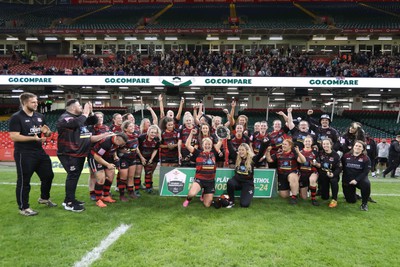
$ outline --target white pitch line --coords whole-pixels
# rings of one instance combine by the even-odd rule
[[[100,258],[102,253],[110,246],[132,226],[130,225],[122,224],[109,234],[106,238],[101,241],[100,245],[96,247],[85,255],[80,261],[75,263],[73,267],[85,267],[89,266],[98,259]]]

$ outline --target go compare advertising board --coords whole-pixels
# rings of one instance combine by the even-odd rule
[[[62,85],[74,85],[81,86],[85,85],[102,86],[177,86],[181,87],[198,86],[213,86],[226,87],[230,86],[259,87],[313,87],[320,88],[324,87],[337,88],[355,88],[359,87],[364,88],[400,88],[400,79],[390,78],[358,78],[336,77],[241,77],[212,77],[205,76],[201,77],[187,76],[114,76],[84,76],[58,75],[50,76],[42,75],[28,76],[20,75],[16,76],[6,75],[0,75],[0,85],[51,85],[55,86]]]
[[[161,167],[160,170],[160,196],[173,196],[186,197],[194,180],[195,168]],[[270,198],[276,195],[275,184],[275,169],[254,169],[254,183],[255,187],[254,194],[254,198]],[[234,169],[217,168],[216,172],[215,186],[216,192],[214,194],[218,196],[227,192],[227,181],[234,176]],[[240,196],[239,191],[234,195]]]

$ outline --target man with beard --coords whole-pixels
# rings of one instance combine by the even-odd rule
[[[26,216],[33,216],[39,213],[31,209],[29,204],[30,182],[33,173],[36,172],[41,181],[41,196],[38,200],[39,204],[43,204],[49,207],[58,206],[50,200],[50,193],[52,182],[54,176],[52,168],[51,160],[42,147],[42,143],[52,134],[49,128],[45,123],[44,116],[40,113],[36,112],[38,105],[37,96],[31,93],[24,93],[19,96],[22,109],[16,113],[12,115],[9,125],[10,139],[15,142],[14,158],[16,163],[17,173],[17,179],[16,194],[18,206],[20,210],[20,214]]]

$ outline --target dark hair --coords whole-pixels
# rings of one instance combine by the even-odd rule
[[[128,140],[128,138],[126,134],[121,132],[119,132],[115,133],[116,138],[117,137],[121,137],[126,143]]]
[[[168,123],[169,122],[174,122],[174,119],[170,117],[165,116],[163,119],[162,118],[159,124],[159,127],[161,131],[165,131],[166,130],[166,126]]]
[[[132,113],[126,113],[123,115],[122,116],[123,121],[124,121],[128,120],[128,116],[130,115],[134,116],[133,115]]]
[[[125,132],[127,128],[128,128],[130,124],[133,124],[131,121],[127,120],[123,122],[121,128],[124,132]]]
[[[77,101],[78,103],[78,99],[72,99],[68,101],[67,100],[66,107],[68,107],[76,103]]]

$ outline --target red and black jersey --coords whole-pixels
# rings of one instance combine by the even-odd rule
[[[92,133],[87,129],[86,121],[91,119],[93,117],[87,117],[83,115],[76,115],[66,112],[62,114],[57,122],[58,140],[58,148],[57,155],[67,155],[75,157],[86,157],[90,151],[91,145],[91,140]]]
[[[249,137],[248,137],[244,135],[243,134],[241,138],[237,138],[236,136],[232,136],[231,141],[232,145],[237,152],[238,147],[243,143],[249,144],[250,142]]]
[[[317,156],[317,152],[313,150],[306,151],[303,149],[302,151],[301,149],[301,154],[306,158],[306,162],[304,163],[299,163],[300,165],[300,171],[303,173],[312,173],[317,171],[316,167],[311,164],[314,161],[312,160],[316,160]]]
[[[239,146],[243,143],[249,144],[249,142],[250,142],[248,137],[244,135],[243,134],[241,138],[238,138],[234,135],[233,135],[230,140],[230,145],[233,149],[233,150],[237,152]],[[236,160],[236,153],[229,153],[229,163],[233,165]]]
[[[132,134],[125,133],[128,137],[128,141],[126,143],[124,147],[127,151],[129,153],[125,153],[122,157],[123,158],[134,160],[137,156],[137,150],[139,143],[138,138],[138,134],[135,132]]]
[[[316,135],[309,132],[303,132],[298,129],[299,128],[294,127],[290,132],[295,146],[298,146],[301,151],[304,147],[304,140],[307,136],[311,136],[313,140],[313,145],[316,144]]]
[[[182,127],[179,132],[178,137],[179,140],[182,140],[182,148],[186,148],[185,143],[186,145],[186,140],[187,140],[192,130],[193,129],[185,128],[187,127]],[[193,146],[197,144],[197,142],[198,134],[192,136],[192,141],[191,145]],[[196,126],[195,130],[197,128]]]
[[[271,155],[275,154],[281,147],[284,140],[287,139],[292,138],[288,135],[287,134],[287,130],[286,132],[287,127],[284,128],[286,129],[282,129],[278,131],[274,131],[269,133],[268,136],[272,148],[271,152],[270,150]]]
[[[121,126],[120,124],[120,126],[116,125],[112,124],[114,125],[111,125],[110,130],[111,131],[115,133],[118,132],[123,132]]]
[[[161,145],[176,144],[178,143],[178,132],[174,130],[170,132],[168,131],[166,131],[162,132],[161,138]],[[177,147],[173,149],[165,148],[160,148],[160,156],[162,159],[165,158],[171,159],[176,158],[177,160],[178,156],[178,149]]]
[[[96,143],[90,152],[90,155],[93,156],[96,154],[100,156],[105,160],[110,163],[112,163],[114,159],[112,158],[119,147],[116,143],[115,145],[113,141],[116,136],[111,136],[106,138],[105,138]]]
[[[254,134],[250,136],[250,142],[252,143],[252,147],[255,154],[257,154],[261,146],[261,144],[266,136],[268,134],[262,134],[259,132],[255,132]]]
[[[93,126],[90,128],[90,132],[91,131],[93,135],[99,135],[110,131],[109,127],[107,125],[101,124],[103,125],[97,125],[97,124]]]
[[[296,154],[292,151],[285,153],[282,150],[281,152],[277,152],[275,155],[271,155],[272,159],[277,162],[277,169],[279,174],[288,174],[297,170],[298,169],[298,165],[297,158]]]
[[[201,150],[195,149],[192,156],[196,158],[196,171],[195,178],[202,180],[214,180],[216,175],[216,158],[214,152],[205,152]]]
[[[358,156],[354,156],[352,153],[348,153],[344,155],[343,154],[342,160],[343,170],[343,174],[342,178],[344,183],[348,183],[352,180],[354,179],[358,182],[359,182],[364,179],[368,179],[368,174],[371,168],[371,163],[370,158],[366,155],[362,154]]]
[[[138,137],[139,142],[139,149],[142,156],[147,160],[148,160],[152,157],[151,156],[155,149],[156,150],[158,151],[160,143],[159,139],[157,137],[152,140],[148,140],[147,138],[147,134],[143,134]],[[158,156],[155,156],[153,160],[153,162],[158,162]]]

